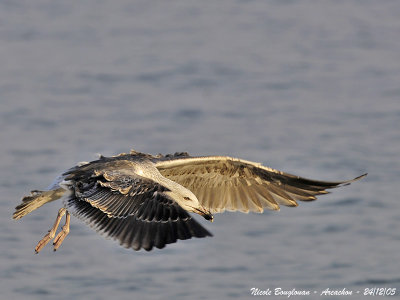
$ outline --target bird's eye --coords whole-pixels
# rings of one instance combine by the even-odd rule
[[[184,197],[185,200],[190,200],[190,198],[188,197]]]

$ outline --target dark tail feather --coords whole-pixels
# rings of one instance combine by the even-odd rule
[[[31,191],[31,195],[22,198],[22,203],[16,207],[13,215],[13,219],[19,219],[36,209],[47,203],[58,199],[62,197],[66,190],[62,188],[57,189],[48,191],[39,191],[37,190]]]

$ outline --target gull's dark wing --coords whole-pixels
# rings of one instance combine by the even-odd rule
[[[120,242],[123,246],[137,250],[143,248],[149,251],[154,247],[162,248],[167,244],[193,237],[199,237],[212,236],[209,232],[193,219],[189,214],[164,192],[169,190],[166,187],[156,182],[133,173],[130,167],[131,161],[117,160],[101,164],[99,163],[89,164],[72,169],[65,174],[68,183],[74,192],[72,196],[66,200],[66,205],[69,211],[79,218],[85,221],[99,232]]]
[[[279,210],[279,205],[292,206],[298,206],[297,201],[310,201],[315,200],[317,195],[326,194],[328,189],[348,184],[365,176],[366,174],[349,181],[328,182],[308,179],[286,173],[266,167],[254,162],[223,156],[190,157],[185,153],[176,153],[175,155],[161,156],[152,160],[162,175],[174,181],[191,190],[197,197],[202,205],[214,213],[224,212],[223,210],[249,212],[247,211],[262,212],[264,208]]]

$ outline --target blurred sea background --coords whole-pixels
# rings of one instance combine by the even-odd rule
[[[125,0],[51,1],[5,1],[0,1],[0,186],[0,299],[248,299],[252,288],[322,291],[328,289],[361,291],[351,299],[359,298],[367,287],[400,288],[400,209],[398,192],[400,173],[400,1],[303,1],[297,0],[255,1],[132,1]],[[345,180],[369,172],[365,179],[321,197],[317,201],[262,214],[227,213],[216,215],[214,224],[194,216],[214,234],[213,238],[182,241],[151,252],[127,250],[99,235],[73,217],[70,234],[56,254],[50,245],[34,256],[34,247],[51,226],[62,203],[51,203],[17,221],[11,219],[14,208],[30,190],[45,188],[59,173],[81,161],[94,160],[97,152],[109,156],[132,149],[153,154],[186,151],[193,155],[228,155],[254,161],[301,176],[323,180]]]

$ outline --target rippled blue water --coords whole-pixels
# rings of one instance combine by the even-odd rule
[[[357,290],[373,287],[400,287],[400,250],[398,185],[400,176],[400,17],[399,1],[123,1],[39,1],[0,1],[0,139],[1,143],[0,250],[0,287],[2,299],[210,299],[251,298],[250,288],[271,289],[278,288],[319,291],[327,288]],[[149,253],[126,250],[96,234],[77,219],[72,220],[71,232],[57,254],[48,246],[38,255],[32,254],[35,245],[51,226],[61,203],[51,203],[18,221],[11,220],[12,209],[28,191],[45,187],[61,172],[79,161],[94,159],[97,151],[107,156],[132,149],[155,154],[186,151],[194,155],[215,154],[237,156],[302,176],[325,180],[347,179],[369,171],[368,178],[322,197],[318,201],[262,214],[227,213],[215,216],[215,223],[198,220],[214,234],[213,238],[184,241]]]

